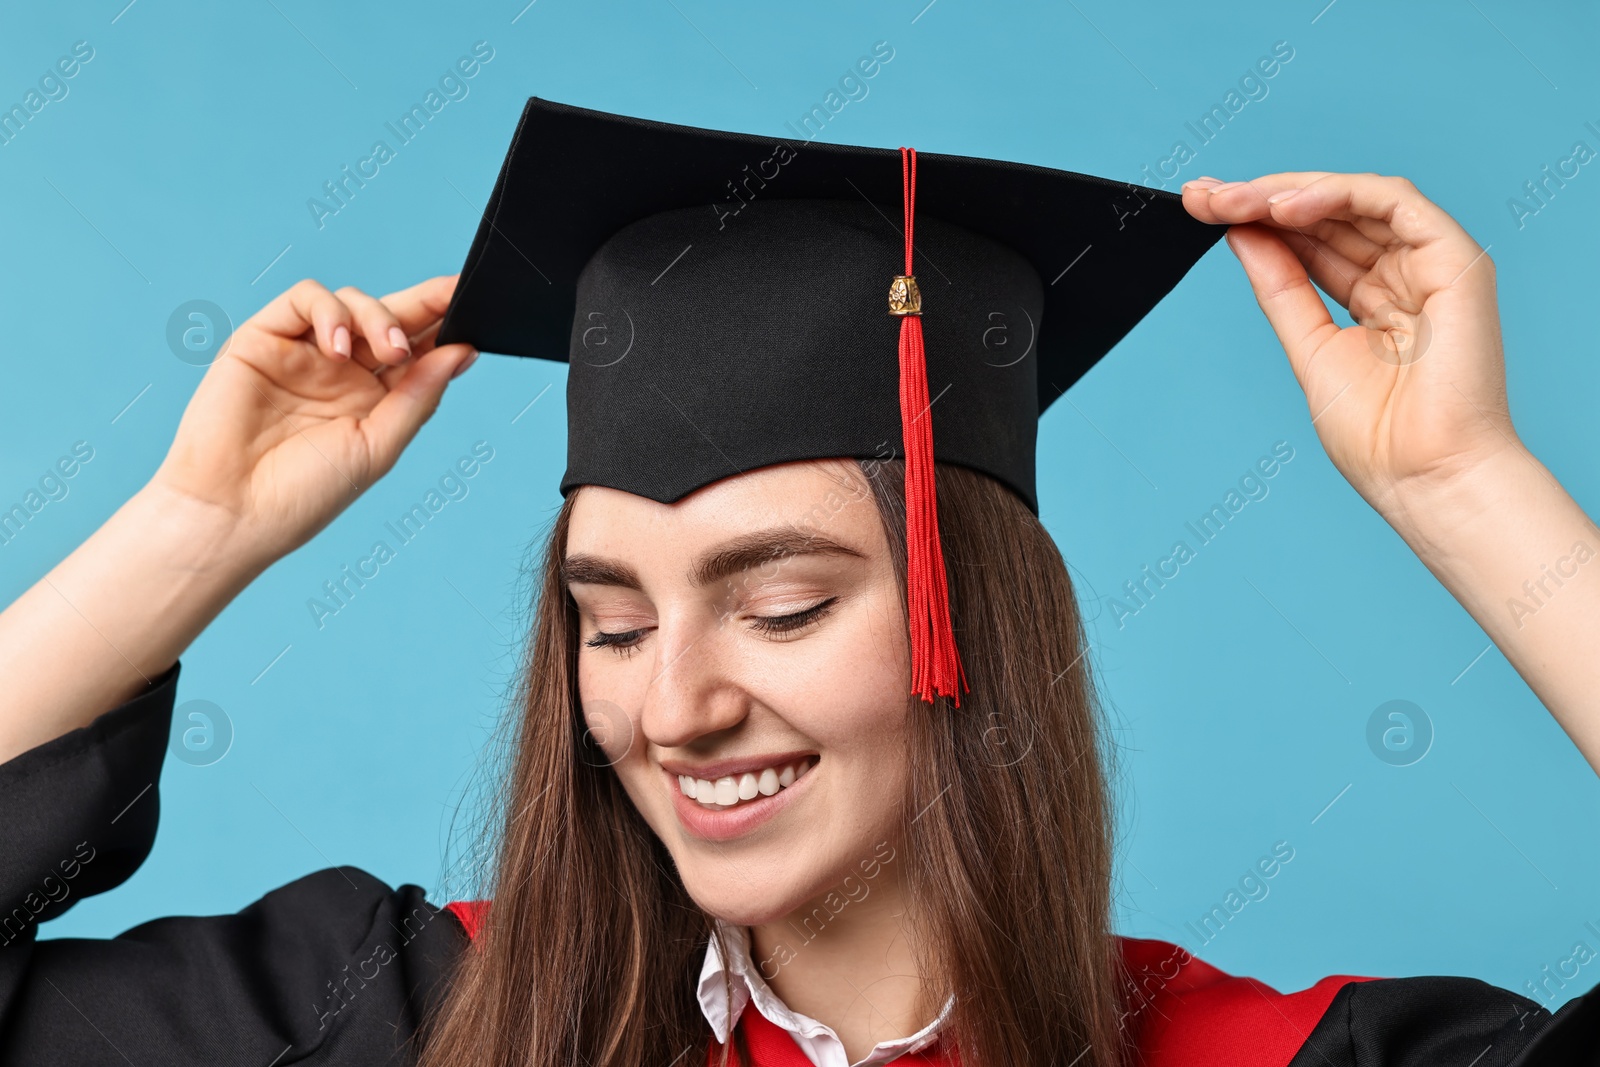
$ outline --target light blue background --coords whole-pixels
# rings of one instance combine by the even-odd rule
[[[0,596],[19,595],[149,478],[202,371],[176,359],[164,341],[168,315],[185,300],[215,300],[238,322],[301,276],[382,293],[460,266],[521,108],[528,95],[669,121],[782,136],[876,40],[889,41],[895,57],[826,128],[827,140],[1014,159],[1136,181],[1155,162],[1280,39],[1295,56],[1176,179],[1314,169],[1404,174],[1463,223],[1498,263],[1512,411],[1526,443],[1591,513],[1599,513],[1593,288],[1600,172],[1591,164],[1520,228],[1506,202],[1581,139],[1600,149],[1595,11],[1571,2],[1521,10],[1505,0],[1196,4],[889,2],[762,6],[730,2],[365,4],[97,2],[10,7],[0,39],[0,103],[12,104],[79,39],[95,56],[0,154],[5,237],[0,289],[7,338],[0,406],[0,501],[17,500],[78,439],[96,450],[62,501],[51,503],[0,555]],[[1231,253],[1220,242],[1172,295],[1042,421],[1039,477],[1044,517],[1075,572],[1123,759],[1124,839],[1118,876],[1120,931],[1178,941],[1222,968],[1297,989],[1325,974],[1467,973],[1518,990],[1600,927],[1600,784],[1513,670],[1480,629],[1325,459],[1288,366]],[[508,692],[527,625],[526,550],[554,514],[564,451],[564,367],[486,355],[451,392],[397,468],[326,531],[257,581],[186,653],[178,700],[214,700],[236,724],[232,751],[209,768],[169,761],[161,781],[164,823],[153,855],[130,882],[51,925],[46,934],[109,935],[149,916],[236,910],[273,886],[334,862],[452,896],[443,844]],[[305,603],[480,439],[496,455],[436,520],[319,632]],[[1292,444],[1295,459],[1146,609],[1119,629],[1104,599],[1156,559],[1277,440]],[[495,58],[320,231],[305,204],[481,39]],[[1364,739],[1369,714],[1391,698],[1415,701],[1435,724],[1433,750],[1409,768],[1381,763]],[[1209,945],[1188,930],[1278,840],[1295,856]],[[1555,1002],[1600,979],[1592,965]]]

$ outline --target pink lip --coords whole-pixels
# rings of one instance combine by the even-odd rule
[[[759,796],[727,810],[708,810],[696,800],[684,795],[675,773],[666,769],[667,781],[680,822],[691,835],[709,841],[719,842],[731,840],[750,833],[770,820],[795,801],[795,794],[805,789],[819,767],[819,762],[791,785],[770,796]]]
[[[769,766],[777,770],[784,766],[818,754],[813,750],[793,750],[789,752],[755,755],[729,759],[698,765],[676,760],[661,761],[661,766],[669,773],[675,775],[685,775],[714,782],[721,777],[737,777],[745,773],[758,773]]]

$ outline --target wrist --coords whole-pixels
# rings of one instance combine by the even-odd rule
[[[1545,499],[1557,500],[1568,496],[1550,471],[1516,438],[1501,448],[1470,463],[1457,465],[1448,475],[1413,479],[1394,488],[1377,510],[1426,562],[1442,558],[1475,526],[1497,526],[1508,510],[1525,512]]]
[[[174,570],[185,572],[195,579],[218,588],[241,589],[279,558],[253,535],[248,522],[226,507],[197,499],[154,478],[131,497],[123,509],[153,552]]]
[[[5,759],[75,727],[143,692],[154,677],[167,670],[209,623],[271,562],[241,536],[238,521],[223,510],[193,500],[157,482],[135,493],[87,539],[0,614],[0,678],[5,682],[0,704],[0,759]]]

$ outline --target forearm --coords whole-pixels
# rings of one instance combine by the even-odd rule
[[[79,547],[0,614],[0,762],[92,720],[130,698],[170,666],[212,619],[265,567],[237,550],[232,518],[152,485],[140,490]]]
[[[1451,483],[1398,498],[1385,516],[1440,581],[1473,616],[1600,774],[1600,530],[1551,474],[1519,442]]]

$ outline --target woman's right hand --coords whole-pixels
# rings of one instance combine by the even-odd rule
[[[263,567],[305,543],[395,465],[399,455],[438,406],[447,383],[476,357],[476,350],[463,344],[434,347],[434,336],[456,285],[456,276],[441,276],[378,299],[350,286],[333,292],[314,281],[304,279],[238,327],[208,370],[186,408],[168,454],[152,479],[152,486],[216,510],[234,525],[234,545]]]
[[[313,536],[387,471],[437,407],[447,383],[477,355],[466,345],[435,346],[433,338],[456,285],[454,277],[438,277],[379,300],[351,288],[331,293],[313,281],[300,282],[238,328],[206,373],[187,407],[168,454],[153,477],[87,539],[0,614],[0,762],[49,740],[144,691],[260,572]]]

